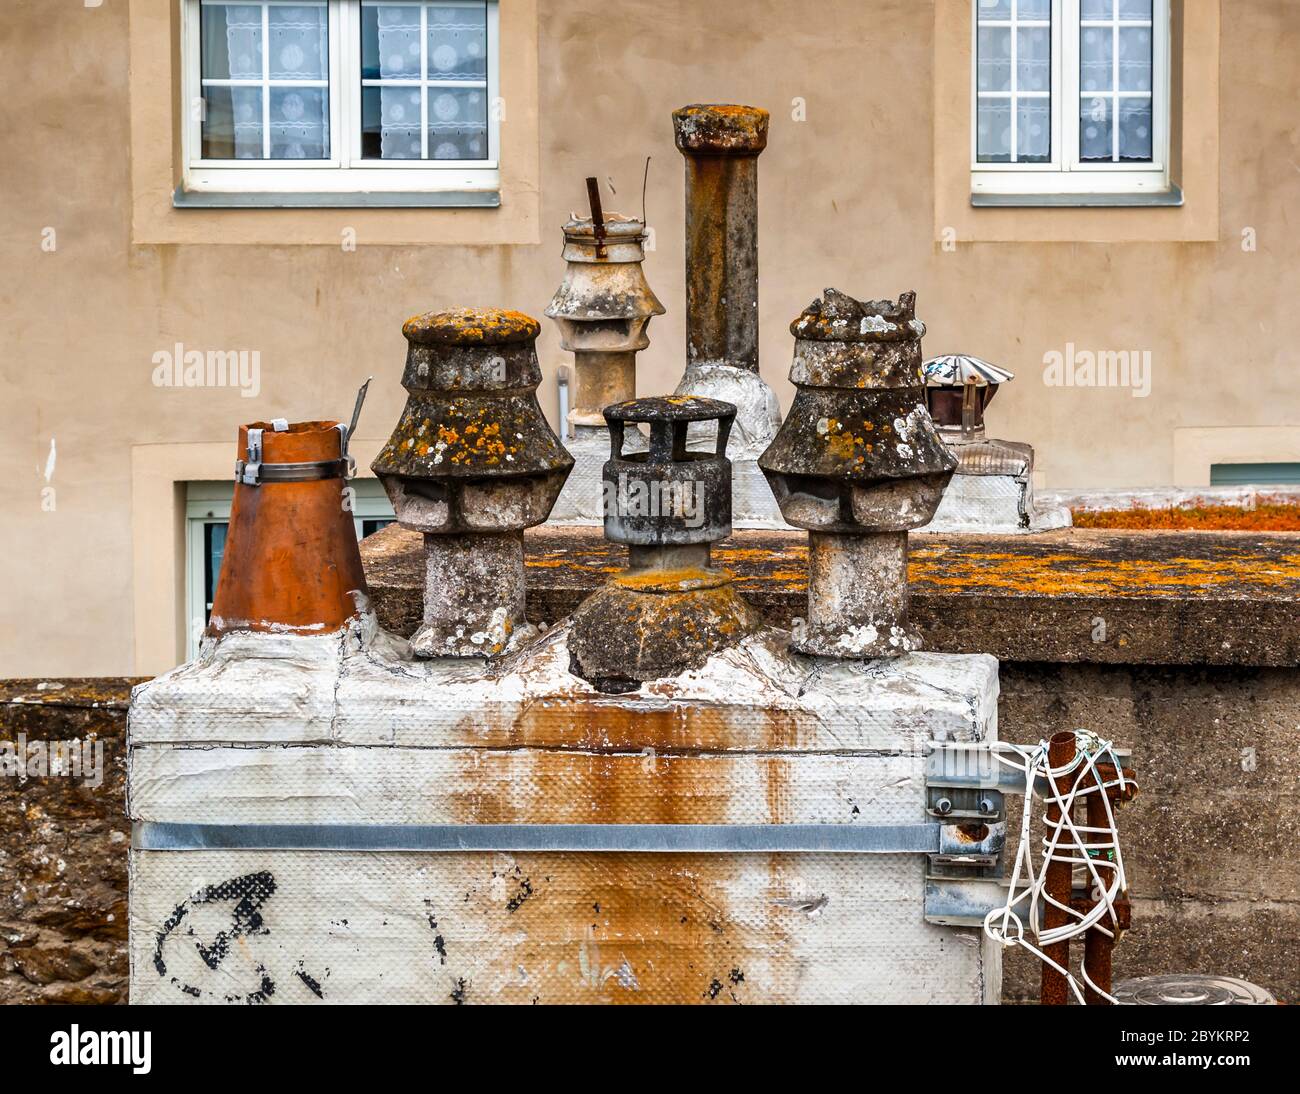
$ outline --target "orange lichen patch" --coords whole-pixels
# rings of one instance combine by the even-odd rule
[[[699,568],[680,568],[672,570],[651,570],[627,571],[619,574],[614,580],[620,587],[649,592],[679,592],[715,588],[728,583],[732,580],[732,575],[724,570],[707,570]]]
[[[533,427],[522,408],[511,404],[458,397],[449,401],[443,411],[443,418],[436,426],[420,408],[405,413],[380,457],[386,464],[408,455],[431,458],[434,464],[454,468],[500,469],[506,472],[521,470],[523,465],[517,462],[524,454],[524,438]]]
[[[496,308],[460,308],[447,311],[426,313],[407,320],[403,327],[404,336],[412,342],[467,346],[502,345],[533,341],[541,331],[539,322],[524,313]]]
[[[1147,532],[1115,533],[1074,529],[1030,537],[913,536],[909,575],[915,591],[923,595],[1088,596],[1170,600],[1258,597],[1268,600],[1300,599],[1300,540],[1278,535],[1259,541],[1246,534]],[[792,532],[737,532],[734,538],[712,548],[713,565],[735,573],[734,588],[753,602],[769,604],[806,592],[807,537]],[[603,542],[594,528],[586,537],[570,532],[544,532],[531,540],[527,566],[546,570],[538,583],[549,588],[591,589],[600,575],[625,568],[627,554],[619,547]]]
[[[1250,510],[1232,506],[1209,506],[1188,508],[1138,509],[1095,511],[1078,511],[1073,514],[1075,527],[1120,529],[1293,532],[1300,531],[1300,504],[1262,504]]]
[[[768,135],[769,113],[761,108],[730,104],[692,104],[674,111],[673,115],[677,145],[681,150],[719,154],[758,154],[765,148]]]
[[[1259,559],[1248,552],[1235,556],[1228,554],[1214,560],[1177,557],[1162,559],[1131,559],[1095,558],[1067,552],[1037,556],[995,552],[969,552],[957,555],[941,548],[932,552],[918,552],[909,564],[909,579],[916,587],[974,593],[1002,590],[1024,595],[1081,596],[1190,597],[1246,587],[1284,587],[1300,582],[1300,554],[1270,560],[1268,568],[1262,568]]]

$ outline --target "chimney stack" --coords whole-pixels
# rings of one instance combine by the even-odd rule
[[[559,328],[562,348],[574,353],[576,378],[568,421],[574,432],[567,446],[575,460],[574,470],[554,509],[552,519],[594,522],[601,520],[601,471],[608,449],[602,407],[636,397],[636,354],[648,346],[648,323],[665,310],[646,281],[643,269],[645,224],[617,213],[601,214],[596,201],[591,218],[574,218],[564,225],[565,277],[545,313]]]
[[[737,411],[728,454],[733,463],[737,520],[772,523],[780,519],[772,497],[754,462],[771,441],[780,425],[779,402],[759,373],[758,252],[758,158],[767,145],[769,116],[766,110],[744,105],[696,105],[681,108],[673,113],[676,146],[685,158],[686,212],[687,363],[676,394],[706,397],[735,404]],[[703,439],[698,428],[691,431],[693,442]]]
[[[344,505],[344,487],[354,468],[348,450],[349,426],[331,421],[292,423],[281,419],[239,427],[236,484],[221,572],[206,633],[210,638],[237,631],[316,635],[336,630],[361,612],[366,588],[352,515]]]
[[[731,533],[731,467],[724,453],[736,408],[714,400],[679,396],[637,400],[605,408],[611,442],[611,457],[603,469],[606,539],[629,546],[628,568],[583,602],[575,613],[569,643],[576,673],[604,692],[635,691],[643,682],[673,676],[702,665],[714,652],[734,644],[759,626],[758,614],[733,590],[731,573],[711,565],[711,545]],[[686,436],[690,423],[716,422],[716,446],[713,452],[687,451]],[[628,425],[649,424],[649,443],[644,451],[625,452]]]
[[[921,350],[924,325],[915,318],[915,293],[904,293],[899,301],[860,302],[830,288],[790,326],[797,342],[790,377],[798,392],[776,440],[759,460],[787,523],[809,530],[808,619],[795,633],[794,649],[805,654],[861,659],[897,656],[920,647],[918,636],[908,620],[907,555],[909,530],[929,522],[958,462],[941,440],[926,408]]]
[[[416,316],[404,325],[409,350],[402,383],[409,396],[397,428],[372,466],[391,499],[399,524],[424,534],[427,566],[423,625],[411,640],[417,657],[488,657],[500,654],[526,633],[523,529],[544,523],[574,462],[543,417],[535,394],[541,375],[535,351],[538,321],[518,312],[490,308],[457,310]]]

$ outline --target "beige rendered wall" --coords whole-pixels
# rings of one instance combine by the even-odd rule
[[[540,315],[560,279],[559,226],[593,173],[614,183],[605,207],[638,212],[643,158],[652,156],[647,212],[658,233],[647,276],[667,307],[642,358],[641,392],[664,391],[681,374],[683,338],[682,169],[668,113],[690,101],[746,101],[772,110],[771,143],[761,162],[762,368],[788,406],[789,320],[826,285],[877,298],[914,287],[929,330],[926,352],[973,351],[1020,373],[990,413],[998,435],[1034,442],[1045,484],[1054,487],[1145,485],[1205,474],[1206,436],[1250,459],[1300,460],[1300,292],[1292,222],[1300,201],[1300,140],[1296,123],[1300,6],[1287,0],[1233,0],[1220,21],[1218,0],[1184,0],[1200,137],[1183,150],[1191,209],[1157,211],[1171,220],[1105,242],[974,242],[1006,212],[963,209],[955,249],[945,251],[940,235],[964,166],[935,144],[957,105],[936,58],[960,44],[966,0],[753,0],[720,4],[665,0],[501,0],[529,55],[505,58],[518,167],[502,211],[474,214],[497,243],[438,245],[428,239],[465,237],[467,219],[444,211],[202,212],[223,242],[157,242],[197,232],[168,208],[165,180],[132,176],[132,120],[172,80],[172,53],[158,33],[173,13],[170,0],[6,1],[0,32],[5,94],[0,97],[0,325],[0,676],[150,673],[174,663],[180,631],[177,479],[226,477],[238,422],[279,415],[300,419],[344,416],[364,375],[377,375],[360,432],[371,453],[400,412],[401,321],[414,312],[462,304],[502,304]],[[1043,354],[1072,342],[1079,348],[1151,350],[1153,390],[1144,400],[1122,390],[1045,387]],[[260,350],[262,393],[153,387],[153,353],[179,342],[190,348]],[[1108,238],[1105,210],[1018,213],[1040,240]],[[170,134],[155,121],[134,135],[138,171],[155,162]],[[554,369],[565,359],[548,324],[539,347],[548,376],[541,400],[554,417]],[[358,249],[291,239],[336,239],[344,226],[357,228]],[[55,229],[57,250],[42,250],[44,229]],[[805,100],[806,121],[792,120],[793,100]],[[1240,246],[1246,228],[1255,229],[1256,251]],[[52,438],[58,455],[46,481]]]

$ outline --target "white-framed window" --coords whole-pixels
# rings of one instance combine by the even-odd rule
[[[234,482],[203,481],[186,483],[185,573],[186,577],[187,660],[196,655],[200,638],[209,621],[221,568],[234,491]],[[353,479],[347,485],[353,489],[352,513],[359,541],[395,521],[394,511],[382,486],[376,479]]]
[[[1167,195],[1171,190],[1169,173],[1171,92],[1169,0],[973,0],[972,124],[971,129],[972,193],[976,195]]]
[[[184,192],[189,193],[340,194],[497,191],[499,184],[499,81],[498,2],[487,0],[182,0],[182,15]]]

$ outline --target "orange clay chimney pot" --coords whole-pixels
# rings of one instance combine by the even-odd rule
[[[308,635],[332,632],[359,615],[365,584],[352,514],[343,499],[350,463],[346,450],[346,426],[326,421],[286,424],[282,422],[244,425],[239,429],[237,478],[226,545],[207,634],[214,637],[239,630]],[[261,456],[249,453],[249,432],[260,430]],[[282,465],[300,465],[286,471]]]

